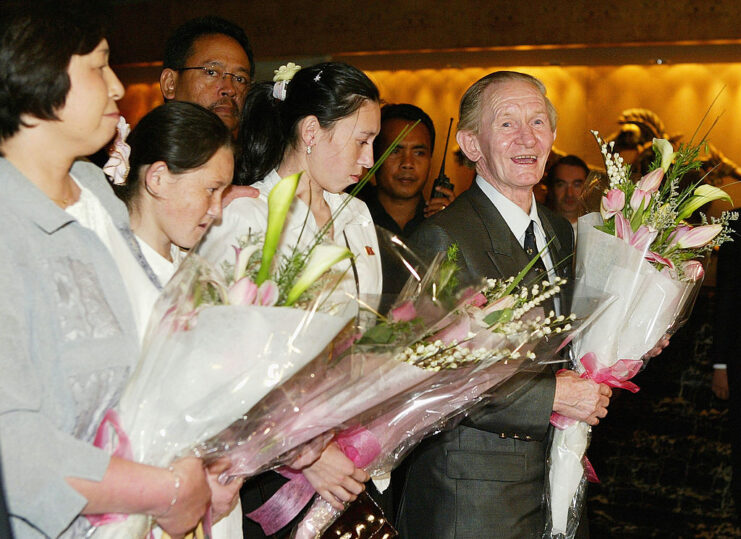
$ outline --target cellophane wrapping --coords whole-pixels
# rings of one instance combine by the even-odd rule
[[[131,444],[133,460],[161,467],[169,465],[175,458],[191,453],[195,447],[219,434],[263,398],[327,349],[333,339],[353,317],[358,308],[353,300],[342,304],[335,301],[327,311],[306,310],[284,307],[238,306],[200,302],[197,295],[215,291],[207,283],[218,283],[221,277],[209,262],[194,252],[188,255],[159,298],[152,314],[141,357],[120,401],[118,413]],[[96,532],[96,537],[143,537],[151,524],[150,519],[142,515],[130,515],[125,521],[102,526]],[[276,446],[274,456],[284,452]]]
[[[676,331],[679,324],[686,320],[700,284],[679,281],[658,270],[644,258],[645,253],[619,238],[596,229],[603,222],[597,212],[579,218],[572,311],[579,314],[596,291],[610,297],[611,301],[588,328],[572,340],[573,369],[583,374],[584,368],[581,359],[588,354],[594,354],[594,360],[600,369],[613,368],[618,375],[631,376],[638,370],[635,366],[629,367],[619,360],[639,360],[656,345],[666,333]],[[556,428],[549,455],[546,494],[548,517],[544,537],[573,538],[577,530],[583,506],[587,481],[583,462],[591,429],[585,422],[571,422],[565,429]],[[626,369],[633,372],[617,372]]]
[[[603,302],[603,297],[592,297],[581,316],[573,323],[568,331],[558,334],[535,336],[531,334],[497,335],[479,327],[467,344],[473,348],[484,347],[492,352],[479,363],[460,368],[441,370],[416,387],[349,421],[351,431],[361,430],[378,444],[378,453],[365,468],[381,492],[388,484],[391,472],[424,438],[453,427],[475,408],[483,405],[492,406],[503,404],[521,387],[516,384],[503,384],[516,374],[528,372],[535,375],[551,362],[560,360],[557,354],[569,341],[592,321],[592,314],[600,309]],[[309,511],[293,531],[292,539],[318,538],[342,513],[317,495]],[[525,316],[532,319],[543,315],[542,309],[536,309]],[[523,375],[518,381],[523,385],[529,378]],[[511,358],[516,350],[521,357]]]

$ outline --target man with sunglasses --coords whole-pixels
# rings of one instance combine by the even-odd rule
[[[217,114],[236,136],[244,103],[254,72],[254,58],[249,42],[242,28],[231,22],[218,17],[208,16],[190,20],[177,28],[167,41],[160,80],[160,87],[165,100],[176,100],[196,103]]]

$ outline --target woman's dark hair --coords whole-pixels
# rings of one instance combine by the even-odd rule
[[[102,23],[94,13],[44,3],[21,9],[8,10],[0,16],[0,142],[14,135],[24,125],[20,117],[25,114],[44,120],[57,120],[57,111],[64,106],[70,87],[70,81],[67,70],[72,55],[84,55],[90,53],[104,39],[105,33]]]
[[[241,151],[236,168],[235,183],[247,185],[263,179],[270,171],[279,165],[286,150],[297,145],[298,139],[297,126],[301,119],[311,115],[316,116],[321,127],[325,129],[331,128],[335,122],[355,112],[367,101],[379,102],[379,92],[373,82],[360,70],[345,63],[329,62],[301,69],[287,85],[285,100],[281,101],[273,97],[273,83],[260,83],[253,86],[246,98],[240,129],[239,144]]]
[[[127,142],[131,147],[129,175],[125,184],[115,186],[118,195],[130,209],[135,205],[143,179],[144,166],[163,160],[172,174],[179,174],[204,165],[222,147],[232,148],[231,133],[218,116],[199,105],[193,103],[172,101],[155,108],[142,118],[128,137]]]

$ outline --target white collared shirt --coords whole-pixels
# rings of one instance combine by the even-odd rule
[[[525,235],[531,221],[535,221],[534,232],[538,252],[543,251],[541,257],[547,271],[549,281],[553,282],[556,275],[549,251],[546,247],[547,242],[543,227],[537,211],[536,199],[533,195],[529,214],[501,193],[481,176],[477,174],[476,183],[500,213],[520,245],[524,248]],[[560,304],[559,297],[554,297],[555,312],[560,313]]]
[[[336,218],[333,224],[334,234],[334,243],[345,246],[345,236],[350,249],[355,256],[355,266],[358,273],[359,293],[377,296],[382,291],[382,277],[379,250],[374,224],[366,205],[358,199],[352,198],[345,209]],[[209,249],[223,245],[225,255],[233,252],[229,246],[239,237],[251,230],[254,234],[264,234],[267,225],[269,192],[281,178],[274,169],[265,179],[252,185],[261,192],[258,198],[245,197],[234,200],[223,211],[221,222],[211,227],[205,239],[205,246]],[[319,230],[313,215],[305,203],[296,197],[290,208],[279,245],[279,251],[287,255],[297,243],[302,249],[309,245]],[[343,260],[334,267],[347,273],[339,286],[354,296],[358,293],[349,260]],[[325,192],[324,197],[333,216],[349,195],[345,193],[336,194]]]

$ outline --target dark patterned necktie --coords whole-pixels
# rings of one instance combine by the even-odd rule
[[[537,255],[539,251],[537,247],[534,229],[535,221],[531,220],[530,224],[526,230],[525,235],[524,243],[523,247],[530,261]],[[533,266],[533,270],[538,274],[538,280],[546,279],[547,272],[541,255]]]

